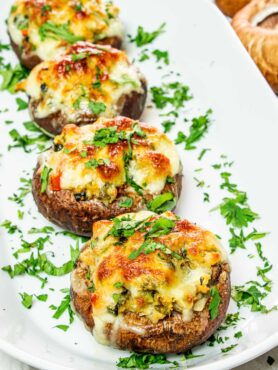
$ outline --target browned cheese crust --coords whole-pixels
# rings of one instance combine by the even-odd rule
[[[123,107],[119,114],[120,115],[132,118],[133,119],[139,119],[144,109],[147,96],[147,87],[146,80],[142,78],[141,83],[143,91],[143,94],[136,92],[132,92],[131,94],[122,96],[119,102],[119,106]],[[69,123],[66,117],[62,113],[61,111],[55,112],[44,118],[40,118],[36,117],[35,112],[37,106],[39,102],[34,100],[29,106],[30,113],[36,123],[44,130],[52,135],[56,135],[60,133],[65,125]],[[94,115],[82,114],[76,122],[75,120],[75,124],[81,125],[94,123],[98,117]]]
[[[130,311],[124,312],[121,317],[121,325],[113,329],[112,324],[106,323],[103,331],[110,344],[117,348],[133,351],[157,353],[178,353],[183,352],[206,341],[217,329],[220,325],[225,317],[228,307],[231,293],[230,274],[230,265],[226,262],[220,262],[212,266],[211,280],[209,282],[209,286],[217,287],[220,297],[220,303],[218,307],[218,313],[215,319],[211,319],[209,306],[212,299],[210,296],[201,312],[193,311],[193,315],[190,321],[183,320],[182,314],[174,310],[170,316],[166,316],[155,323],[142,314]],[[96,300],[101,298],[99,291],[96,289],[95,293],[91,293],[88,288],[88,266],[81,257],[77,262],[72,277],[71,296],[74,309],[89,331],[93,332],[94,326],[94,305],[98,304]],[[125,267],[124,274],[139,277],[146,267],[143,262],[148,258],[142,255],[140,261],[132,263]],[[104,278],[109,279],[108,264],[109,256],[106,261],[99,262],[99,266],[106,266],[106,270],[97,270],[96,276],[103,274]],[[80,254],[91,255],[84,253],[91,247],[89,241],[84,247]],[[150,270],[149,274],[152,274],[154,270]],[[120,249],[124,247],[119,246]]]
[[[12,39],[9,33],[8,34],[10,39],[10,43],[12,47],[12,48],[19,60],[22,65],[31,70],[32,69],[37,65],[42,62],[38,55],[37,55],[30,50],[30,51],[25,50],[24,54],[20,48]],[[109,45],[117,49],[121,49],[122,45],[122,39],[119,39],[121,38],[114,36],[116,37],[111,37],[103,39],[104,40],[95,41],[95,44],[104,45]]]

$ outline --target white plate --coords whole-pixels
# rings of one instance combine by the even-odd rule
[[[198,145],[198,150],[187,152],[179,147],[184,167],[183,193],[177,210],[178,214],[202,225],[222,236],[224,245],[228,245],[228,228],[217,212],[208,212],[223,199],[223,192],[219,192],[219,175],[210,165],[219,161],[219,156],[223,153],[235,162],[232,171],[236,183],[248,193],[251,205],[262,217],[256,224],[256,228],[272,232],[263,242],[265,255],[272,261],[277,261],[278,230],[277,223],[278,195],[277,164],[278,111],[276,98],[239,42],[225,19],[211,3],[203,0],[132,0],[118,0],[128,32],[134,34],[139,24],[150,30],[157,28],[162,22],[167,21],[167,31],[151,47],[169,51],[173,70],[181,72],[181,77],[172,76],[172,80],[180,79],[189,84],[195,98],[187,105],[186,116],[202,113],[212,106],[214,113],[214,121],[207,136]],[[51,318],[50,304],[59,304],[63,295],[58,289],[69,286],[69,276],[61,278],[51,278],[44,291],[49,293],[48,303],[36,302],[31,310],[26,310],[20,303],[19,292],[40,293],[40,282],[29,277],[18,277],[12,280],[1,270],[0,275],[0,349],[21,360],[39,368],[52,370],[73,369],[104,369],[113,368],[118,358],[129,354],[97,344],[78,318],[66,333],[53,328],[56,324],[66,323],[67,317],[61,318],[58,322]],[[25,208],[26,215],[22,221],[17,220],[17,205],[7,199],[19,187],[19,178],[26,169],[30,174],[36,163],[36,153],[26,154],[19,148],[6,153],[6,147],[11,141],[8,131],[15,127],[22,132],[21,122],[29,120],[27,111],[16,112],[15,97],[5,92],[1,94],[0,109],[8,107],[10,112],[1,114],[1,182],[0,203],[1,220],[10,219],[26,231],[32,226],[40,227],[50,224],[37,213],[31,195],[27,197]],[[219,347],[201,347],[196,351],[207,355],[187,363],[199,370],[231,368],[255,357],[278,344],[277,326],[278,322],[277,312],[267,315],[252,313],[247,309],[242,312],[245,319],[240,321],[237,330],[242,330],[243,336],[234,350],[224,355],[219,349],[234,342],[233,340]],[[258,260],[248,258],[246,254],[254,252],[250,245],[248,251],[240,251],[231,256],[233,284],[241,284],[255,277]],[[19,248],[18,239],[12,235],[8,235],[1,229],[1,243],[0,256],[1,266],[15,263],[12,253],[14,248]],[[60,237],[46,249],[55,251],[54,263],[60,265],[69,258],[69,246],[73,241],[67,237]],[[150,86],[161,84],[161,72],[153,60],[140,64],[147,78]],[[210,185],[211,203],[203,203],[203,190],[197,187],[193,176],[202,178]],[[7,41],[4,24],[11,1],[7,0],[1,4],[0,31],[2,41]],[[146,109],[143,120],[159,125],[162,119],[156,110]],[[272,293],[265,302],[270,305],[277,303],[278,285],[274,285]],[[201,163],[196,158],[203,147],[212,148]],[[177,129],[181,130],[186,127],[182,119],[170,136],[175,139]],[[2,123],[8,118],[16,122],[9,126]],[[277,264],[270,275],[277,280]],[[137,53],[130,45],[128,51],[131,57]],[[236,306],[232,301],[228,312],[235,312]],[[196,174],[193,169],[205,167],[204,171]],[[6,57],[16,62],[10,51]],[[26,240],[33,240],[36,236],[27,235]],[[48,287],[55,287],[55,292],[48,291]],[[31,216],[26,212],[31,208]]]

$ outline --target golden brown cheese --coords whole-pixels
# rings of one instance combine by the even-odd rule
[[[105,2],[98,0],[16,0],[12,7],[8,22],[8,29],[13,41],[23,49],[23,53],[28,54],[35,54],[39,56],[41,60],[46,60],[54,57],[59,53],[63,52],[68,45],[81,40],[87,40],[92,42],[103,39],[107,37],[123,37],[123,27],[118,17],[119,9],[110,2]]]
[[[36,118],[43,118],[60,111],[70,122],[77,122],[89,116],[96,116],[113,117],[119,114],[122,109],[122,97],[129,95],[133,92],[143,93],[141,81],[143,77],[134,65],[130,64],[125,52],[106,46],[95,45],[87,42],[79,42],[71,47],[66,54],[50,61],[46,61],[38,65],[34,68],[25,82],[19,84],[19,88],[24,89],[31,98],[31,104],[34,103],[34,114]]]
[[[168,176],[173,177],[180,171],[180,160],[174,144],[169,140],[165,134],[150,126],[124,117],[119,117],[112,120],[101,118],[93,124],[84,126],[66,125],[61,134],[54,139],[54,149],[43,153],[40,159],[40,173],[46,166],[50,171],[48,182],[48,191],[58,191],[62,189],[71,190],[75,193],[85,193],[86,199],[97,197],[106,203],[110,203],[115,200],[121,187],[126,185],[127,172],[142,189],[143,194],[158,194],[163,190]],[[130,145],[132,152],[132,158],[125,164],[125,158],[129,150],[127,137],[132,134]],[[131,194],[135,192],[134,187],[128,186],[127,193]],[[97,143],[103,137],[103,145]],[[119,135],[124,135],[124,139],[120,139]],[[140,171],[143,166],[144,172]]]
[[[93,318],[95,323],[94,334],[99,341],[106,343],[107,339],[103,333],[106,324],[119,325],[122,316],[128,312],[133,312],[148,318],[154,323],[171,314],[173,310],[181,313],[184,320],[190,320],[194,311],[201,311],[204,307],[209,296],[212,267],[226,261],[226,254],[216,236],[210,232],[199,227],[185,220],[180,220],[171,212],[166,212],[159,216],[149,211],[144,211],[134,214],[126,214],[116,218],[122,222],[123,229],[127,229],[127,224],[134,225],[140,220],[143,222],[130,237],[118,239],[112,231],[117,221],[99,221],[93,224],[93,236],[88,247],[80,255],[81,266],[85,266],[89,270],[87,287],[95,287],[91,293],[91,299],[93,310]],[[143,249],[134,259],[131,254],[139,250],[155,222],[162,219],[172,222],[172,227],[167,234],[152,238],[152,242],[161,243],[166,249],[157,248],[152,251]]]

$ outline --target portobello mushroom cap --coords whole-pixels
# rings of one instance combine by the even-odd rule
[[[118,16],[119,9],[111,3],[107,4],[102,1],[84,0],[80,6],[76,6],[74,2],[70,2],[53,0],[48,0],[43,2],[38,0],[29,1],[25,0],[16,0],[13,5],[8,20],[8,34],[10,38],[12,48],[23,65],[30,69],[45,60],[50,59],[59,54],[64,52],[70,45],[77,41],[89,41],[97,44],[108,45],[120,49],[122,45],[124,32],[123,25]]]
[[[182,166],[175,147],[165,134],[161,132],[154,127],[125,117],[119,117],[114,119],[100,119],[92,125],[81,126],[71,125],[66,125],[61,134],[55,138],[53,148],[42,154],[34,172],[32,190],[34,199],[40,212],[49,220],[61,227],[77,234],[87,236],[91,236],[91,226],[94,221],[113,217],[128,211],[134,212],[149,207],[151,200],[166,193],[166,205],[173,209],[180,196],[182,185]],[[108,144],[102,147],[84,143],[86,137],[91,141],[95,134],[107,128],[111,130],[117,130],[117,134],[124,133],[133,134],[130,145],[132,149],[132,159],[125,163],[125,157],[128,150],[128,144],[126,139],[120,139],[116,142]],[[45,191],[42,191],[42,174],[45,167],[49,170],[48,184]],[[127,168],[133,173],[128,175],[131,180],[135,175],[137,183],[133,180],[127,181]],[[127,197],[129,203],[126,207],[121,204]],[[60,152],[53,151],[60,146]],[[135,132],[138,128],[140,136]],[[81,157],[85,152],[87,157]]]
[[[94,223],[92,240],[86,243],[77,261],[71,277],[71,291],[72,305],[88,330],[92,332],[98,342],[121,349],[133,351],[157,353],[176,353],[183,352],[206,341],[216,330],[224,319],[229,303],[231,291],[230,282],[230,268],[223,250],[221,252],[217,239],[210,233],[185,220],[178,220],[175,227],[163,242],[163,237],[158,238],[161,243],[165,243],[167,247],[182,256],[182,260],[177,260],[160,250],[147,254],[143,253],[131,261],[127,255],[140,246],[138,234],[130,237],[130,242],[115,245],[110,243],[106,236],[114,222],[105,220]],[[191,315],[184,315],[182,308],[176,299],[181,297],[184,290],[184,300],[189,299],[192,280],[186,280],[186,274],[194,273],[188,265],[194,268],[198,265],[196,247],[203,248],[207,237],[215,241],[215,247],[219,252],[219,258],[212,262],[210,268],[210,276],[207,282],[208,292],[203,294],[206,303],[195,310],[193,301]],[[216,288],[220,299],[215,319],[211,317],[210,306],[212,299],[211,291]],[[160,319],[153,320],[150,313],[158,310],[158,314],[163,311],[166,298],[173,301],[172,310],[162,314]],[[105,314],[105,308],[100,308],[108,302],[113,305],[113,297],[120,297],[125,297],[117,302],[114,316],[110,305]],[[187,248],[187,257],[183,256],[181,249],[183,237]],[[171,285],[175,277],[179,277],[179,293],[175,295],[177,291],[176,285]],[[170,212],[160,215],[175,220],[175,216]],[[169,267],[161,266],[164,257]],[[186,269],[182,279],[180,274],[182,269]],[[149,292],[153,295],[153,302],[150,301]],[[185,312],[189,311],[184,303]]]
[[[34,68],[27,79],[18,85],[18,89],[25,90],[29,98],[29,111],[34,121],[47,133],[51,135],[59,134],[66,124],[74,123],[78,125],[83,125],[93,123],[100,117],[110,118],[121,115],[135,119],[139,119],[144,109],[147,93],[147,86],[146,79],[135,66],[130,63],[125,52],[114,49],[109,46],[101,46],[85,42],[78,42],[69,49],[67,53],[52,60],[45,61]]]

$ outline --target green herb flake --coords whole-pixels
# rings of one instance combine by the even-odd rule
[[[168,51],[164,51],[157,49],[153,51],[152,54],[156,57],[156,61],[159,62],[162,60],[165,63],[163,64],[169,65],[169,55]]]
[[[157,196],[153,199],[147,204],[147,207],[150,211],[158,213],[162,213],[166,211],[171,210],[175,207],[176,203],[176,200],[173,194],[174,193],[168,192]]]
[[[20,294],[22,300],[21,301],[22,304],[25,308],[30,309],[31,309],[33,302],[33,295],[30,295],[25,292],[23,293],[19,293],[19,296]]]
[[[48,185],[49,175],[52,170],[53,169],[46,167],[48,166],[44,166],[42,171],[41,174],[41,193],[44,193],[46,190]]]
[[[149,44],[153,42],[158,36],[164,32],[165,32],[165,28],[166,24],[164,23],[160,25],[160,26],[158,29],[152,32],[148,32],[144,30],[142,26],[140,26],[138,27],[136,36],[130,41],[135,42],[137,47],[141,47],[147,44]]]
[[[119,288],[123,287],[124,283],[120,282],[116,282],[114,285],[115,288]]]
[[[225,348],[222,348],[221,351],[222,353],[226,353],[229,352],[235,348],[238,344],[233,344]]]
[[[162,125],[164,129],[164,133],[167,133],[171,131],[171,128],[175,125],[175,121],[167,120],[163,122],[162,122],[161,126]]]
[[[75,42],[84,40],[84,37],[75,35],[69,30],[69,24],[56,24],[50,21],[48,21],[44,23],[39,27],[39,33],[41,40],[42,41],[43,41],[48,38],[58,40],[62,39],[70,44],[74,44]]]
[[[69,326],[68,325],[64,325],[60,324],[62,325],[56,325],[55,328],[57,328],[65,332],[69,329]]]
[[[71,55],[73,63],[74,62],[79,61],[87,58],[89,55],[88,53],[82,52],[84,53],[74,54]]]
[[[88,104],[89,109],[90,109],[93,114],[97,115],[101,114],[101,113],[106,111],[106,105],[104,103],[100,102],[89,101]]]
[[[128,357],[124,357],[119,359],[117,363],[117,367],[129,369],[135,368],[138,369],[149,369],[150,365],[157,364],[172,364],[176,366],[179,364],[175,361],[171,361],[167,360],[167,358],[165,354],[149,354],[137,353],[133,353]]]
[[[42,294],[40,295],[36,295],[36,297],[39,301],[46,302],[48,298],[48,295],[46,294]]]
[[[19,97],[17,97],[16,100],[17,107],[17,111],[19,111],[24,110],[28,108],[28,102],[25,101]]]
[[[217,287],[212,287],[210,291],[211,300],[209,304],[209,308],[210,316],[211,320],[213,320],[218,316],[218,312],[220,301],[220,295],[218,290]]]
[[[172,83],[164,84],[159,87],[151,87],[152,100],[155,105],[157,109],[163,109],[167,107],[167,104],[171,106],[176,110],[184,107],[186,101],[193,99],[189,92],[189,86],[185,85],[180,82],[170,82]]]
[[[124,197],[126,198],[122,198],[119,202],[120,203],[118,203],[120,207],[125,208],[130,208],[133,204],[133,199],[128,197]]]

